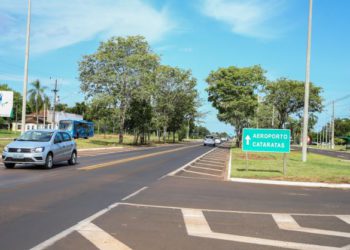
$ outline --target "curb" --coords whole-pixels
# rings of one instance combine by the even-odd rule
[[[350,189],[350,184],[334,184],[330,183],[310,182],[302,182],[284,181],[264,180],[256,179],[236,178],[229,178],[230,181],[234,182],[245,183],[262,184],[273,185],[290,186],[303,187],[324,188],[346,189]]]

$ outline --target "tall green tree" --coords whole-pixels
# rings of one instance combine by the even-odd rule
[[[140,36],[130,36],[125,38],[121,37],[114,37],[105,42],[101,43],[97,51],[93,54],[84,56],[80,62],[79,67],[81,86],[81,90],[90,98],[99,94],[108,94],[112,99],[113,108],[119,109],[119,143],[123,143],[123,135],[125,124],[126,112],[135,93],[147,93],[148,87],[153,81],[153,74],[159,63],[159,57],[151,51],[150,47],[144,37]]]
[[[48,87],[43,86],[39,80],[37,80],[33,82],[32,81],[31,86],[32,88],[28,91],[29,97],[29,102],[32,107],[34,106],[35,107],[36,115],[36,124],[40,123],[39,122],[39,112],[43,107],[46,97],[45,93],[45,89]]]
[[[258,103],[257,91],[263,87],[266,84],[265,71],[258,65],[247,67],[240,68],[233,66],[226,68],[220,68],[216,71],[212,71],[209,75],[206,80],[209,86],[208,86],[207,91],[209,96],[208,99],[212,104],[213,107],[217,109],[218,113],[218,119],[235,127],[236,134],[238,138],[237,145],[240,145],[241,139],[242,129],[248,126],[253,119],[257,109]]]
[[[300,117],[302,113],[304,105],[304,82],[300,81],[292,80],[285,78],[280,78],[273,82],[270,82],[266,87],[267,94],[266,101],[272,105],[274,105],[277,113],[278,122],[277,127],[279,128],[283,128],[287,121],[290,115],[294,114]],[[321,87],[318,87],[311,83],[310,82],[309,111],[310,114],[322,111],[322,106]]]
[[[157,70],[154,87],[154,98],[155,110],[157,118],[157,122],[163,129],[163,141],[166,141],[167,130],[170,129],[174,135],[177,130],[180,129],[187,116],[195,113],[195,105],[198,94],[195,88],[196,84],[196,79],[192,77],[192,73],[190,71],[168,66],[160,66]]]

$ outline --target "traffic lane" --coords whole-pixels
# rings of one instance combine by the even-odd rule
[[[83,219],[117,201],[137,190],[143,186],[148,185],[167,173],[173,171],[187,162],[209,150],[203,147],[192,147],[187,149],[161,155],[143,160],[139,160],[91,171],[66,171],[67,175],[62,175],[29,184],[23,188],[11,189],[0,192],[0,240],[3,249],[27,249],[41,242],[78,222]]]
[[[216,180],[205,180],[172,176],[164,179],[156,183],[146,190],[137,196],[129,200],[133,203],[180,207],[198,208],[205,209],[216,209],[227,210],[276,213],[310,213],[315,214],[319,213],[324,214],[349,214],[350,208],[350,190],[345,190],[318,188],[310,188],[253,184],[218,181]]]
[[[350,153],[344,152],[334,151],[318,149],[308,147],[308,152],[313,153],[319,154],[342,159],[346,160],[350,160]],[[294,150],[301,151],[301,147],[297,146],[292,146],[293,151]]]
[[[154,148],[154,147],[145,149],[122,152],[108,152],[107,154],[99,155],[95,155],[92,157],[78,157],[78,164],[74,166],[68,165],[66,161],[55,165],[53,169],[48,170],[41,167],[28,164],[22,165],[18,165],[13,169],[7,169],[3,167],[0,168],[0,191],[1,193],[1,188],[5,189],[12,188],[17,188],[24,184],[36,182],[53,177],[65,176],[67,173],[78,168],[103,163],[121,159],[120,160],[144,155],[159,152],[164,152],[168,150],[175,149],[182,149],[186,150],[185,147],[198,145],[200,144],[193,144],[187,145],[179,144],[175,146],[167,146]]]

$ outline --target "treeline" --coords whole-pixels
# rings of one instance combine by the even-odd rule
[[[185,137],[187,127],[194,127],[194,123],[199,114],[197,109],[200,104],[196,87],[197,80],[192,75],[191,71],[160,64],[160,56],[153,52],[144,37],[138,36],[130,36],[128,37],[114,37],[105,42],[102,42],[95,53],[89,55],[85,55],[79,63],[79,78],[81,82],[81,89],[85,95],[89,106],[89,113],[86,118],[109,127],[119,134],[119,143],[123,143],[123,135],[128,132],[134,135],[134,142],[147,143],[151,133],[156,133],[159,139],[165,142],[170,132],[174,141],[177,133],[180,140]]]
[[[299,140],[301,133],[302,118],[304,103],[304,82],[285,78],[280,78],[274,81],[268,81],[266,77],[266,71],[259,65],[254,66],[241,68],[233,66],[219,69],[211,72],[206,80],[208,84],[207,92],[209,96],[208,99],[218,111],[218,119],[234,126],[237,137],[237,144],[240,145],[242,133],[242,129],[246,127],[269,128],[290,128],[295,141]],[[322,100],[321,96],[322,88],[310,83],[309,128],[311,130],[317,121],[316,113],[322,111]]]

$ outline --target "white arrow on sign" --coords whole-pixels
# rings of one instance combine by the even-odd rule
[[[246,142],[246,145],[249,145],[251,139],[249,135],[248,134],[245,138]]]

